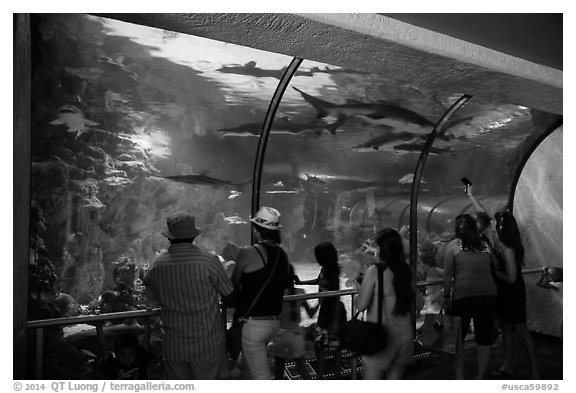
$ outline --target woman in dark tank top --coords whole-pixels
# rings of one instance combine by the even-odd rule
[[[270,316],[278,316],[282,311],[282,302],[284,290],[291,285],[291,279],[287,274],[289,267],[288,257],[282,248],[278,245],[260,242],[257,249],[264,264],[261,269],[251,272],[244,272],[241,277],[239,290],[237,295],[236,306],[237,314],[247,317]],[[252,303],[271,274],[271,278],[247,316],[246,313]],[[261,252],[260,247],[264,248],[265,252]],[[265,254],[267,257],[267,262],[265,262]]]
[[[256,245],[243,247],[240,251],[232,277],[236,295],[235,298],[236,316],[245,321],[242,331],[242,353],[252,375],[252,379],[273,379],[268,360],[267,345],[279,330],[283,296],[285,289],[292,286],[292,275],[287,255],[280,246],[281,241],[279,220],[280,216],[278,210],[268,207],[262,207],[251,221],[253,233],[256,239]]]

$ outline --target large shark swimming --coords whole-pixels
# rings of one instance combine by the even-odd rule
[[[420,133],[430,132],[435,123],[420,114],[391,102],[385,101],[379,101],[371,103],[365,103],[354,100],[349,100],[344,104],[337,104],[326,101],[313,96],[293,86],[296,91],[300,93],[306,102],[313,106],[317,111],[317,118],[323,118],[332,117],[337,119],[333,126],[337,128],[351,118],[355,117],[371,125],[386,125],[396,127],[410,125],[423,129]],[[472,117],[461,119],[457,119],[450,122],[445,126],[444,130],[463,123],[472,119]]]
[[[203,172],[204,173],[193,175],[164,176],[163,178],[181,183],[196,185],[204,185],[222,187],[238,187],[246,184],[249,182],[235,183],[231,182],[212,177]]]
[[[255,61],[250,61],[242,66],[240,65],[234,65],[224,66],[216,70],[217,71],[223,73],[252,76],[260,78],[263,77],[271,77],[276,78],[280,80],[286,69],[286,67],[279,69],[264,69],[257,67]],[[313,73],[308,71],[296,71],[295,76],[313,76]]]
[[[394,145],[400,142],[408,142],[416,140],[421,140],[426,138],[426,136],[409,132],[387,132],[380,135],[376,136],[363,143],[357,145],[353,147],[353,150],[357,152],[371,152],[384,150],[388,146],[390,151],[393,149]],[[393,129],[391,126],[389,129]]]
[[[302,123],[291,121],[288,118],[280,117],[274,120],[270,133],[273,134],[289,134],[293,135],[306,134],[311,134],[319,136],[325,131],[326,131],[334,135],[336,132],[337,125],[333,124],[322,124],[321,122],[317,121]],[[222,136],[253,137],[260,137],[263,123],[246,123],[234,127],[221,129],[217,131]]]

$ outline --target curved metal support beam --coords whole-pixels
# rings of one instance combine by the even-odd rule
[[[398,229],[401,229],[402,225],[403,218],[405,213],[410,207],[410,203],[407,203],[405,207],[402,210],[399,216],[398,221]]]
[[[521,162],[516,169],[511,186],[510,193],[508,198],[507,205],[511,213],[513,213],[513,206],[517,185],[524,168],[531,156],[543,141],[556,130],[563,125],[563,120],[559,120],[547,129],[533,142],[528,150],[525,154]]]
[[[437,203],[431,208],[426,221],[426,229],[429,233],[430,231],[430,224],[432,220],[432,217],[435,212],[440,206],[446,202],[456,198],[458,197],[450,197],[444,199]]]
[[[472,96],[465,93],[458,101],[456,101],[435,126],[428,137],[418,160],[415,171],[411,190],[410,211],[410,264],[412,271],[412,284],[414,293],[416,293],[417,249],[417,213],[418,195],[420,183],[426,160],[433,144],[437,136],[444,134],[444,128],[447,122]],[[416,327],[415,320],[416,311],[415,308],[415,301],[412,302],[412,322],[413,332],[414,336]]]
[[[258,145],[253,175],[251,213],[251,218],[255,215],[260,206],[260,194],[261,180],[266,148],[275,115],[284,93],[293,76],[304,59],[299,58],[293,58],[289,65],[284,72],[270,102],[262,128]],[[252,234],[252,243],[254,243],[254,237]]]

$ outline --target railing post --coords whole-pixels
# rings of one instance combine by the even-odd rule
[[[96,330],[97,334],[98,344],[102,359],[105,360],[107,355],[106,350],[106,344],[103,326],[104,328],[104,323],[97,323],[96,326]]]
[[[151,318],[149,317],[145,317],[144,320],[144,329],[143,344],[142,344],[145,350],[149,350],[150,345],[151,331]]]
[[[36,361],[35,368],[35,373],[36,379],[42,379],[43,369],[43,346],[44,328],[36,328],[36,350],[35,357]]]

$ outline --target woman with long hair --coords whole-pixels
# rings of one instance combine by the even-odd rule
[[[464,339],[469,328],[470,322],[474,321],[474,331],[478,355],[478,368],[476,379],[484,379],[489,363],[491,348],[495,335],[495,321],[498,298],[496,285],[492,272],[494,264],[490,248],[487,242],[483,240],[475,219],[470,215],[466,214],[456,217],[455,224],[455,239],[448,243],[444,259],[444,310],[453,315],[462,317],[462,345],[456,356],[455,367],[456,379],[464,379]]]
[[[334,350],[332,343],[336,342],[339,330],[346,321],[346,310],[339,296],[324,298],[319,299],[318,306],[310,310],[313,316],[319,307],[317,323],[317,336],[315,340],[315,348],[319,377],[322,378],[324,370],[324,360],[326,353]],[[336,291],[340,289],[340,268],[338,262],[338,254],[336,249],[331,242],[323,242],[315,246],[314,252],[317,263],[322,267],[317,278],[312,280],[302,281],[296,276],[296,285],[318,285],[319,292],[330,291]],[[336,369],[339,370],[341,363],[341,351],[335,351],[335,359]]]
[[[516,359],[516,334],[520,337],[526,346],[531,364],[531,379],[540,379],[534,343],[526,323],[526,292],[522,272],[522,267],[524,263],[524,250],[516,220],[510,212],[504,211],[495,214],[498,238],[494,245],[494,251],[500,262],[498,267],[494,271],[498,288],[499,301],[498,306],[498,315],[501,322],[504,354],[504,361],[500,368],[492,372],[493,376],[508,377],[514,375]]]
[[[379,288],[378,281],[379,270],[376,265],[370,266],[367,270],[358,291],[356,306],[359,311],[368,310],[367,321],[378,322],[378,313],[382,313],[382,324],[387,328],[388,334],[387,347],[380,352],[370,356],[362,356],[365,367],[364,379],[381,379],[386,372],[386,379],[401,379],[407,365],[412,361],[413,353],[413,335],[410,312],[414,294],[412,286],[412,272],[405,260],[401,236],[394,229],[384,229],[377,233],[375,241],[378,247],[378,259],[377,264],[381,264],[383,269],[383,288]],[[382,290],[383,296],[382,309],[378,310],[378,295]]]

